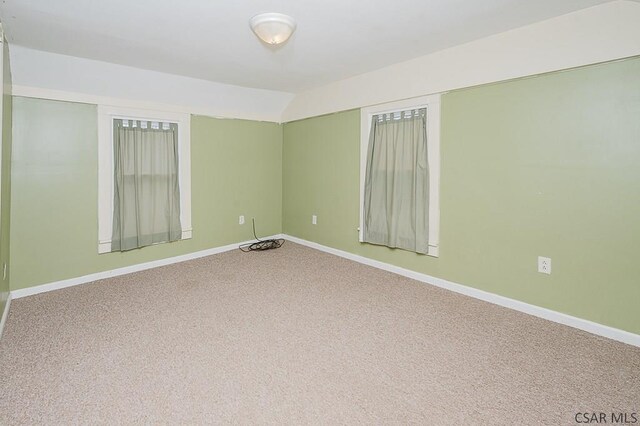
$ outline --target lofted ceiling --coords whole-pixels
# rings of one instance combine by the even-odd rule
[[[357,0],[226,0],[120,0],[98,1],[76,0],[2,0],[0,16],[9,43],[36,49],[235,85],[297,93],[345,78],[494,34],[602,3],[609,0]],[[298,28],[287,44],[278,48],[267,47],[255,37],[248,25],[249,18],[261,12],[279,12],[289,14],[297,20]]]

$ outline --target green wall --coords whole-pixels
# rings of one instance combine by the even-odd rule
[[[592,321],[640,334],[640,152],[640,58],[451,92],[442,96],[441,183],[441,234],[439,259],[358,242],[360,111],[350,111],[286,124],[284,128],[283,181],[283,230],[287,234]],[[538,255],[552,257],[552,275],[536,273]],[[311,225],[311,214],[318,214],[318,225]]]
[[[191,123],[192,201],[193,239],[157,245],[124,253],[97,254],[97,199],[97,107],[93,105],[13,97],[13,145],[11,223],[11,289],[18,289],[80,276],[153,260],[160,259],[253,239],[250,218],[255,216],[259,234],[266,235],[281,233],[282,181],[282,125],[240,120],[226,120],[194,116]],[[238,225],[238,217],[242,213],[249,219],[244,226]]]
[[[2,154],[2,160],[0,166],[0,279],[0,317],[3,315],[10,289],[10,213],[11,191],[11,161],[12,139],[12,112],[11,79],[10,60],[8,44],[5,39],[2,44],[3,54],[3,62],[2,101],[2,127],[0,130],[2,133],[2,143],[0,147]],[[6,263],[7,271],[6,276],[3,276],[3,268]]]
[[[640,334],[640,263],[636,258],[640,247],[640,58],[451,92],[442,97],[441,241],[439,258],[358,243],[360,113],[356,110],[279,125],[268,123],[192,116],[192,214],[194,233],[192,240],[154,246],[126,253],[97,254],[97,113],[95,105],[13,97],[13,158],[9,177],[9,164],[3,164],[3,205],[11,192],[11,289],[18,289],[252,239],[250,217],[256,217],[260,235],[284,233],[592,321]],[[537,255],[552,257],[554,270],[551,276],[536,273]],[[3,211],[1,256],[7,256],[8,217]],[[247,216],[247,225],[237,225],[239,214]],[[318,225],[311,225],[311,214],[318,214]],[[11,136],[4,152],[11,154]]]

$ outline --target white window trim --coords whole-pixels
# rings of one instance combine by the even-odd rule
[[[440,94],[427,96],[367,107],[361,109],[361,132],[360,155],[360,212],[359,241],[364,243],[364,199],[366,168],[370,129],[373,115],[414,109],[427,108],[427,133],[429,173],[429,227],[428,256],[439,257],[440,208]]]
[[[106,253],[111,252],[111,246],[113,219],[114,171],[113,162],[113,119],[132,119],[148,121],[169,122],[178,124],[179,175],[180,197],[180,215],[182,230],[182,239],[190,239],[192,235],[191,210],[191,172],[190,139],[190,114],[146,110],[104,105],[98,105],[98,112],[98,228],[98,253]]]

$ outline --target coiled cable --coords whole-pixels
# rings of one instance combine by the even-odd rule
[[[255,227],[255,220],[256,219],[252,218],[252,222],[253,234],[257,242],[243,244],[239,246],[239,249],[244,252],[269,250],[278,248],[282,246],[285,240],[283,239],[275,239],[261,240],[257,237]]]

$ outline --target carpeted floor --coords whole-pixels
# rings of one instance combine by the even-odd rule
[[[235,251],[13,301],[0,348],[0,424],[207,424],[211,423],[274,424],[382,424],[395,423],[444,424],[575,424],[576,412],[638,412],[640,408],[640,349],[456,294],[288,242],[280,249],[260,254]]]

